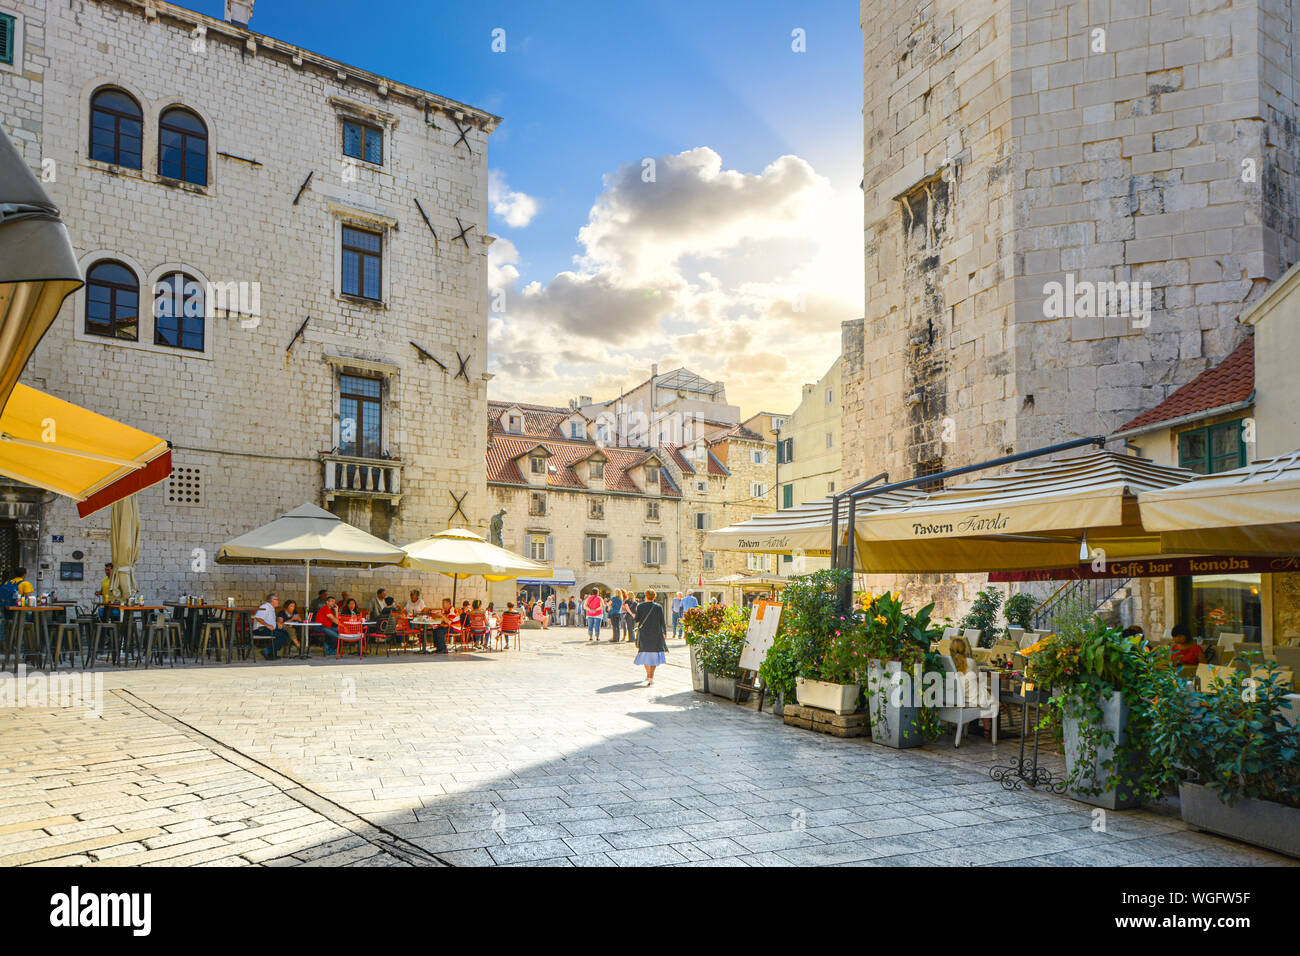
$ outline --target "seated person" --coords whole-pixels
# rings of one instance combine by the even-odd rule
[[[1174,642],[1171,653],[1173,664],[1180,666],[1193,666],[1199,664],[1203,659],[1201,647],[1191,641],[1190,632],[1185,624],[1177,624],[1169,631]]]
[[[480,600],[474,600],[471,608],[468,612],[467,623],[472,639],[475,644],[483,645],[487,644],[488,630],[487,616]]]
[[[260,651],[266,660],[277,660],[280,652],[290,639],[287,630],[278,626],[276,611],[279,605],[278,595],[273,592],[268,594],[265,602],[254,612],[252,622],[252,632],[254,636],[271,638],[271,646]]]
[[[326,595],[325,602],[316,612],[313,619],[323,637],[326,656],[332,656],[337,653],[338,631],[339,624],[337,603],[335,597]]]
[[[509,636],[513,634],[517,636],[522,624],[523,617],[514,602],[508,602],[507,607],[501,616],[500,623],[500,631],[507,648]]]
[[[409,617],[414,617],[425,613],[428,609],[421,597],[421,593],[419,589],[412,589],[409,593],[409,598],[405,605],[405,610]]]

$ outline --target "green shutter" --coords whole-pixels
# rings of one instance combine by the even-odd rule
[[[0,14],[0,62],[9,65],[13,65],[14,61],[15,32],[16,24],[15,16]]]

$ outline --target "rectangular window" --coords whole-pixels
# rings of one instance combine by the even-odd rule
[[[646,478],[647,484],[659,484],[659,468],[656,466],[647,466],[646,471]]]
[[[0,13],[0,64],[14,65],[15,50],[16,17]]]
[[[551,560],[550,547],[549,548],[550,536],[543,534],[533,534],[529,536],[529,557],[535,561],[546,561]]]
[[[506,430],[515,433],[523,433],[523,421],[522,416],[512,415],[508,417]]]
[[[1246,447],[1243,438],[1243,419],[1233,421],[1180,433],[1178,437],[1179,466],[1201,474],[1214,474],[1243,467],[1247,464]]]
[[[833,433],[829,432],[825,434],[825,438],[826,448],[831,450],[834,446],[834,440]]]
[[[647,520],[651,520],[658,521],[660,518],[660,503],[656,500],[647,502],[646,514]]]
[[[587,563],[602,564],[610,560],[612,549],[608,538],[601,536],[590,536],[585,537],[585,551]]]
[[[593,519],[604,519],[605,515],[604,498],[594,498],[590,500],[589,517]]]
[[[942,459],[933,459],[917,463],[915,477],[922,478],[932,475],[936,475],[942,472],[944,468]],[[942,478],[930,481],[924,482],[916,486],[919,490],[928,492],[942,490],[944,486]]]
[[[833,399],[834,395],[833,389],[827,388],[825,391],[825,404],[829,405],[833,403]]]
[[[714,553],[709,551],[704,551],[702,554],[702,569],[706,571],[712,571],[715,567]]]
[[[544,495],[539,493],[534,493],[530,495],[530,503],[529,514],[535,516],[544,516],[546,513],[546,500]]]
[[[768,490],[766,484],[761,482],[751,482],[750,494],[752,498],[757,499],[765,498]]]
[[[381,400],[382,383],[380,379],[348,375],[341,375],[340,380],[340,452],[345,455],[366,458],[380,458],[382,453],[382,423]]]
[[[642,560],[644,564],[651,566],[657,566],[665,563],[667,554],[666,549],[666,543],[663,539],[651,538],[642,538]]]
[[[546,460],[543,456],[532,456],[530,459],[530,470],[533,475],[544,475],[547,473]]]
[[[342,232],[342,290],[344,294],[375,300],[382,299],[382,238],[381,234],[344,225]]]
[[[695,489],[698,494],[707,494],[708,490],[708,486],[707,481],[695,481]]]
[[[590,474],[592,479],[604,479],[604,462],[599,460],[594,460],[590,462]]]
[[[694,526],[695,530],[710,530],[712,527],[712,516],[706,512],[694,512]]]
[[[833,480],[827,482],[827,494],[829,495],[834,494],[836,489],[835,483]]]
[[[759,465],[763,465],[767,464],[767,452],[763,450],[751,450],[751,460],[753,464]]]
[[[381,129],[370,125],[351,120],[345,120],[343,124],[343,149],[344,155],[378,165],[383,164],[383,134]]]
[[[783,486],[783,500],[782,507],[787,509],[793,507],[793,484],[791,483]]]

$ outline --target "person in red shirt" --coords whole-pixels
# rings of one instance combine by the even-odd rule
[[[1192,642],[1188,628],[1182,624],[1177,624],[1172,628],[1170,633],[1173,640],[1172,660],[1175,665],[1182,666],[1194,666],[1200,663],[1202,659],[1202,650],[1200,646]]]
[[[467,623],[473,643],[481,646],[487,644],[488,627],[486,614],[481,601],[475,599],[467,616]]]
[[[501,616],[500,631],[507,649],[509,645],[509,637],[513,635],[517,637],[521,628],[523,617],[513,602],[508,602],[506,611]]]
[[[329,595],[313,617],[313,621],[319,628],[324,640],[326,656],[333,656],[337,654],[338,631],[339,626],[337,605],[335,596]]]

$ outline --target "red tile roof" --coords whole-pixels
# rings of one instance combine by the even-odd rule
[[[501,417],[507,409],[518,408],[524,414],[524,430],[522,434],[546,438],[569,438],[560,431],[560,425],[567,419],[575,415],[586,420],[584,416],[568,408],[496,401],[488,401],[489,432],[496,434],[521,434],[510,432],[506,432],[501,423]]]
[[[498,432],[490,436],[487,452],[487,481],[525,486],[529,484],[515,460],[541,444],[549,453],[547,487],[586,489],[574,466],[597,451],[595,443],[549,439],[541,441],[531,437],[511,437]],[[643,494],[627,472],[655,453],[640,449],[605,447],[599,450],[606,456],[604,491]],[[681,493],[667,470],[661,470],[664,495],[677,496]]]
[[[1119,431],[1124,432],[1246,401],[1254,391],[1254,336],[1249,336],[1220,363],[1202,373],[1190,382],[1174,391],[1162,402],[1123,425]]]

